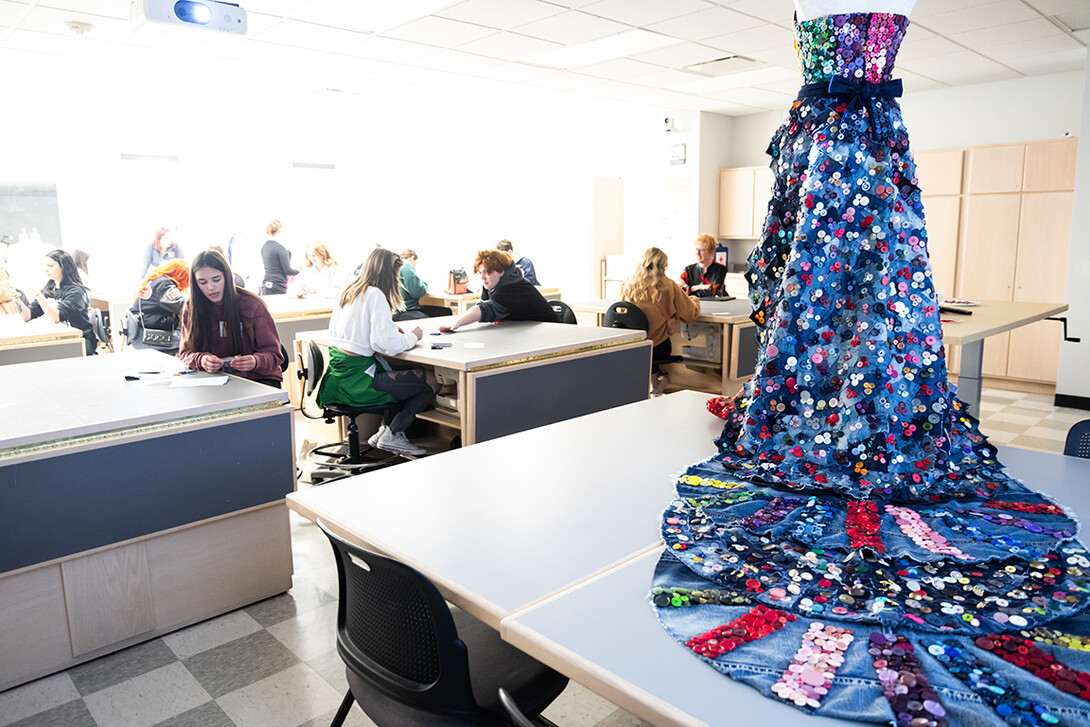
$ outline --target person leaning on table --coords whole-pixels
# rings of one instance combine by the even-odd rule
[[[727,272],[727,268],[714,260],[716,245],[715,239],[709,235],[701,235],[694,243],[697,262],[689,265],[684,269],[680,277],[681,287],[684,293],[700,297],[710,297],[721,293],[725,283]]]
[[[491,323],[505,320],[524,321],[557,322],[556,314],[538,290],[523,278],[522,273],[507,253],[497,250],[483,250],[478,253],[473,266],[474,273],[479,273],[482,286],[481,301],[451,325],[440,327],[441,331],[452,332],[464,325],[478,322]]]
[[[85,342],[85,355],[97,354],[97,341],[90,318],[90,297],[71,256],[62,250],[56,249],[45,254],[45,268],[48,281],[40,291],[33,289],[29,290],[30,306],[24,306],[17,295],[13,300],[24,322],[43,316],[54,323],[63,323],[81,331]]]

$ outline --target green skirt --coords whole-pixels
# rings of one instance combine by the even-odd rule
[[[331,403],[357,407],[365,407],[392,403],[396,400],[388,394],[376,390],[373,386],[373,376],[379,365],[374,356],[351,355],[331,346],[329,350],[329,366],[322,380],[317,397],[318,405],[324,407]]]

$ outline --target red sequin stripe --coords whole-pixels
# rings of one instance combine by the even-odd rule
[[[759,605],[742,616],[693,638],[686,642],[686,646],[698,654],[713,659],[724,653],[731,651],[741,644],[757,640],[783,627],[786,623],[795,621],[797,617],[793,614]]]
[[[1090,702],[1090,674],[1072,669],[1043,651],[1030,639],[1008,634],[990,634],[976,638],[975,642],[979,648],[988,651],[1050,683],[1062,692],[1076,696]]]
[[[878,553],[885,553],[885,547],[878,534],[880,529],[880,520],[875,502],[868,500],[864,501],[850,500],[847,504],[847,529],[851,542],[851,548],[857,548],[868,547]]]
[[[1064,511],[1058,506],[1053,504],[1043,503],[1029,503],[992,500],[985,502],[983,506],[992,509],[1026,513],[1055,515],[1064,516]]]

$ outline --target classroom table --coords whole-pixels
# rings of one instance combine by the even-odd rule
[[[680,392],[555,424],[387,470],[288,495],[289,507],[311,519],[321,518],[338,534],[409,564],[431,579],[449,600],[499,629],[504,639],[645,720],[660,726],[722,725],[727,704],[732,721],[778,720],[794,725],[800,713],[716,672],[686,651],[658,624],[647,598],[655,565],[662,549],[657,520],[674,493],[673,480],[687,465],[712,455],[721,422],[705,411],[703,394]],[[1028,485],[1056,497],[1085,522],[1090,516],[1090,500],[1083,492],[1090,483],[1090,461],[1003,446],[999,459]],[[806,723],[818,726],[839,723],[827,718],[806,717]],[[541,456],[562,451],[563,457]]]
[[[686,391],[622,406],[288,495],[288,506],[311,520],[320,518],[342,536],[410,564],[435,582],[451,601],[498,629],[501,619],[589,577],[658,547],[657,516],[670,500],[673,477],[687,465],[714,454],[721,422],[704,409],[705,395]]]
[[[85,352],[84,338],[81,331],[65,324],[48,322],[42,317],[25,323],[18,314],[0,315],[0,365],[51,360],[84,356]]]
[[[0,367],[0,413],[0,610],[5,621],[0,633],[0,691],[281,592],[291,587],[290,529],[283,497],[294,488],[293,417],[285,392],[232,376],[219,386],[192,386],[220,379],[204,372],[172,376],[184,368],[176,358],[152,350]]]
[[[460,316],[480,301],[481,297],[480,291],[462,294],[452,294],[444,292],[436,293],[427,293],[418,300],[421,305],[429,305],[450,308],[452,315]],[[538,288],[538,290],[546,300],[561,300],[561,294],[558,288]]]
[[[728,300],[701,299],[701,312],[694,324],[683,324],[679,333],[672,337],[674,354],[684,356],[685,362],[664,367],[672,386],[725,395],[734,395],[752,375],[757,359],[757,329],[748,316],[751,310],[749,300],[745,297]],[[597,326],[603,326],[606,310],[618,299],[597,299],[599,300],[570,302],[570,306],[575,313],[593,316]]]
[[[419,325],[425,336],[414,348],[390,358],[435,369],[456,383],[457,395],[451,398],[455,408],[439,406],[417,417],[460,431],[462,445],[466,445],[647,398],[651,346],[642,332],[527,321],[507,321],[497,324],[470,324],[451,334],[437,334],[438,328],[451,323],[449,317],[410,320],[399,324],[409,330]],[[323,347],[328,343],[328,331],[308,331],[297,338],[297,352],[304,341],[313,340]],[[447,348],[433,349],[432,344],[450,344]]]
[[[942,313],[940,317],[949,322],[943,323],[943,339],[946,346],[961,346],[961,362],[957,374],[958,398],[968,404],[968,413],[978,416],[982,388],[983,346],[987,337],[1015,329],[1065,312],[1069,308],[1067,304],[1006,301],[980,301],[978,305],[966,308],[972,315]]]

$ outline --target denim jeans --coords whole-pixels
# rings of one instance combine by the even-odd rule
[[[383,422],[395,433],[402,433],[411,425],[417,415],[431,407],[436,393],[427,382],[424,370],[415,368],[405,369],[389,369],[386,361],[376,355],[376,359],[384,369],[376,373],[373,379],[373,385],[376,390],[390,395],[401,404],[400,410],[387,422]]]

